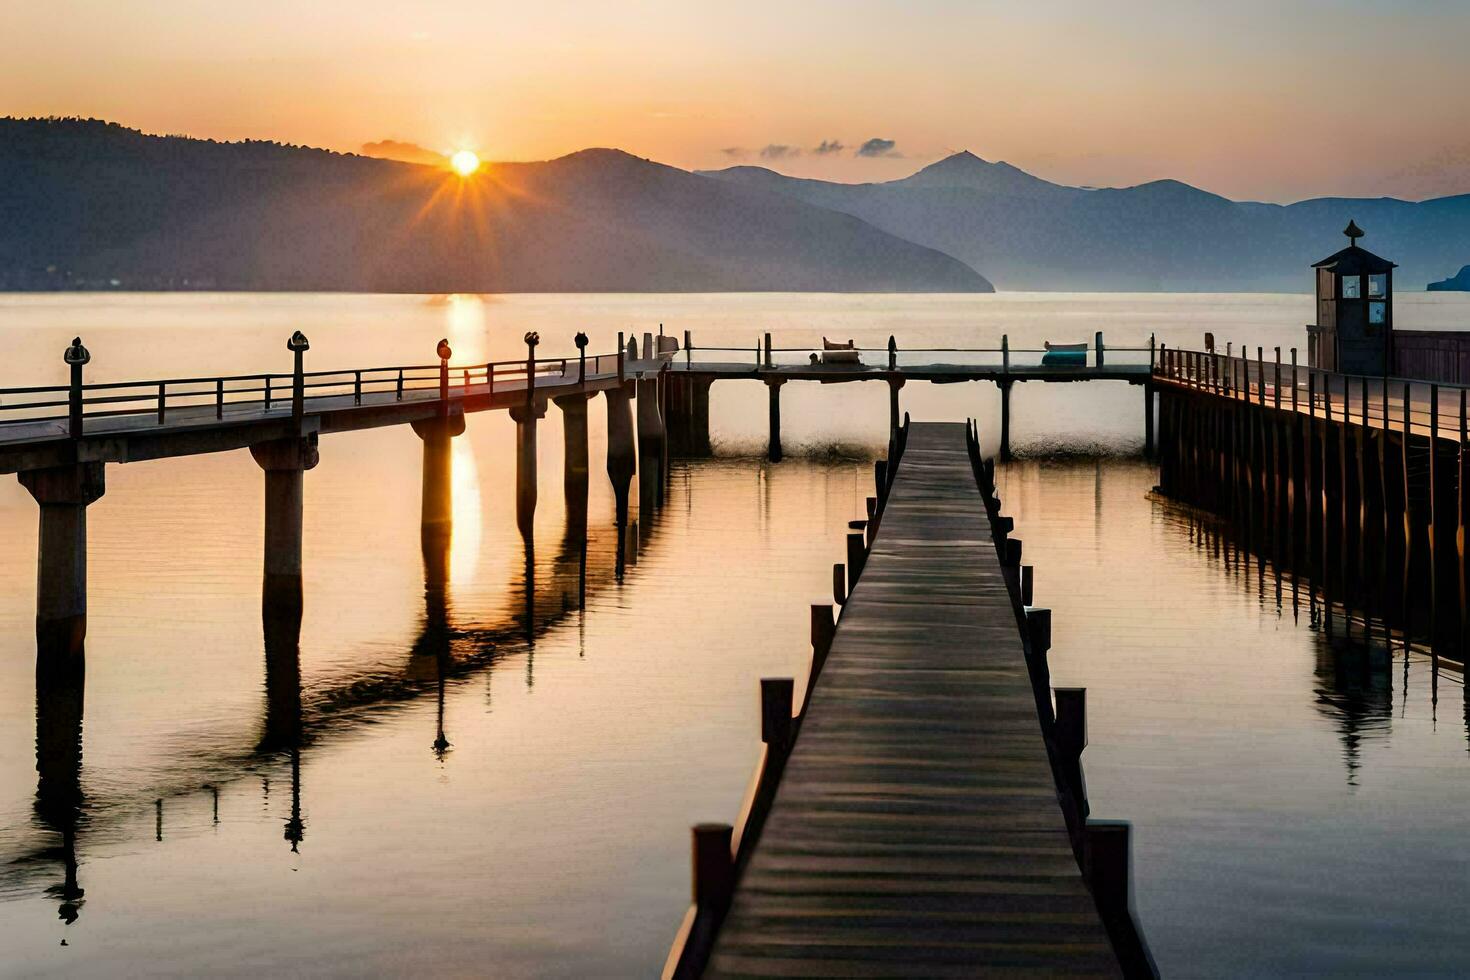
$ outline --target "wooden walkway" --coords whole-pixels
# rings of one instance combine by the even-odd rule
[[[1121,975],[1119,964],[1074,856],[1039,723],[1017,622],[966,448],[963,424],[914,424],[864,571],[849,598],[761,835],[740,881],[708,965],[709,976],[970,976],[982,974]]]

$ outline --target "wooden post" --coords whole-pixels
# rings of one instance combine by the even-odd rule
[[[783,380],[773,379],[768,378],[766,382],[768,389],[768,460],[773,463],[781,461],[783,454],[781,436],[780,396],[780,390]]]
[[[1088,819],[1085,829],[1085,878],[1100,912],[1105,920],[1129,914],[1131,885],[1130,825],[1123,821],[1105,821]]]
[[[846,569],[842,563],[834,563],[832,577],[834,602],[838,607],[844,606],[847,598],[846,579]]]
[[[1023,606],[1032,606],[1034,597],[1034,565],[1020,565],[1020,601]]]
[[[1095,334],[1095,347],[1096,367],[1100,369],[1104,366],[1104,353],[1103,332],[1098,330]]]
[[[1291,383],[1292,387],[1291,404],[1292,411],[1296,413],[1298,406],[1297,379],[1297,348],[1294,347],[1290,349],[1291,363]]]
[[[894,336],[890,335],[888,342],[888,369],[891,371],[896,370],[896,355],[897,351],[896,340]]]
[[[625,345],[624,332],[619,331],[618,336],[617,363],[617,372],[619,384],[625,381]]]
[[[862,533],[848,533],[847,540],[848,595],[850,599],[859,579],[865,563],[865,557],[864,538]]]
[[[811,643],[813,650],[813,666],[809,688],[820,673],[835,637],[834,608],[829,604],[811,604],[810,611]]]
[[[734,883],[734,868],[731,847],[733,826],[722,823],[702,823],[692,827],[692,896],[694,904],[701,909],[722,910],[729,905]]]
[[[770,332],[764,333],[764,367],[770,370],[773,366],[772,349],[772,341]]]
[[[793,678],[760,678],[761,720],[761,739],[774,752],[783,754],[789,749],[793,725],[792,711],[794,699],[794,685]]]
[[[1013,381],[1007,379],[998,382],[1001,398],[1001,419],[999,456],[1002,462],[1007,462],[1011,460],[1010,433],[1010,397]]]
[[[1010,361],[1010,357],[1008,341],[1008,335],[1003,334],[1001,343],[1002,361],[1002,369],[1003,373],[1009,373]]]

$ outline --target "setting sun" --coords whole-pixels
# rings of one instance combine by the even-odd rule
[[[451,156],[450,163],[453,170],[463,177],[468,177],[477,171],[480,166],[480,160],[474,152],[467,150],[458,150]]]

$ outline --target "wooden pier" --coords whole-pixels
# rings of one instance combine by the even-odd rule
[[[795,976],[1150,975],[1153,968],[1127,909],[1126,825],[1088,822],[1078,760],[1085,737],[1082,691],[1059,692],[1055,715],[1045,665],[1050,613],[1029,607],[1030,571],[1019,566],[1020,547],[989,488],[993,465],[983,462],[965,424],[915,424],[898,437],[888,465],[898,468],[889,485],[881,463],[872,515],[849,552],[848,579],[854,579],[833,636],[829,608],[814,607],[814,660],[804,708],[792,720],[790,695],[770,697],[780,680],[763,681],[765,759],[738,842],[732,850],[730,826],[706,825],[695,829],[695,902],[665,974],[676,976]]]
[[[1470,520],[1470,388],[1395,378],[1355,376],[1297,365],[1295,352],[1239,351],[1163,350],[1152,382],[1160,397],[1159,489],[1166,495],[1211,512],[1237,525],[1243,545],[1306,580],[1322,604],[1326,629],[1359,620],[1410,645],[1421,642],[1436,656],[1463,664],[1470,641],[1470,569],[1467,565],[1466,527]]]

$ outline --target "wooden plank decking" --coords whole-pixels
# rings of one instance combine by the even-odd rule
[[[709,962],[709,976],[970,976],[980,974],[1120,975],[1119,965],[1073,854],[1044,745],[1018,627],[967,452],[963,424],[914,424],[864,571],[850,597],[761,835],[743,875]]]

